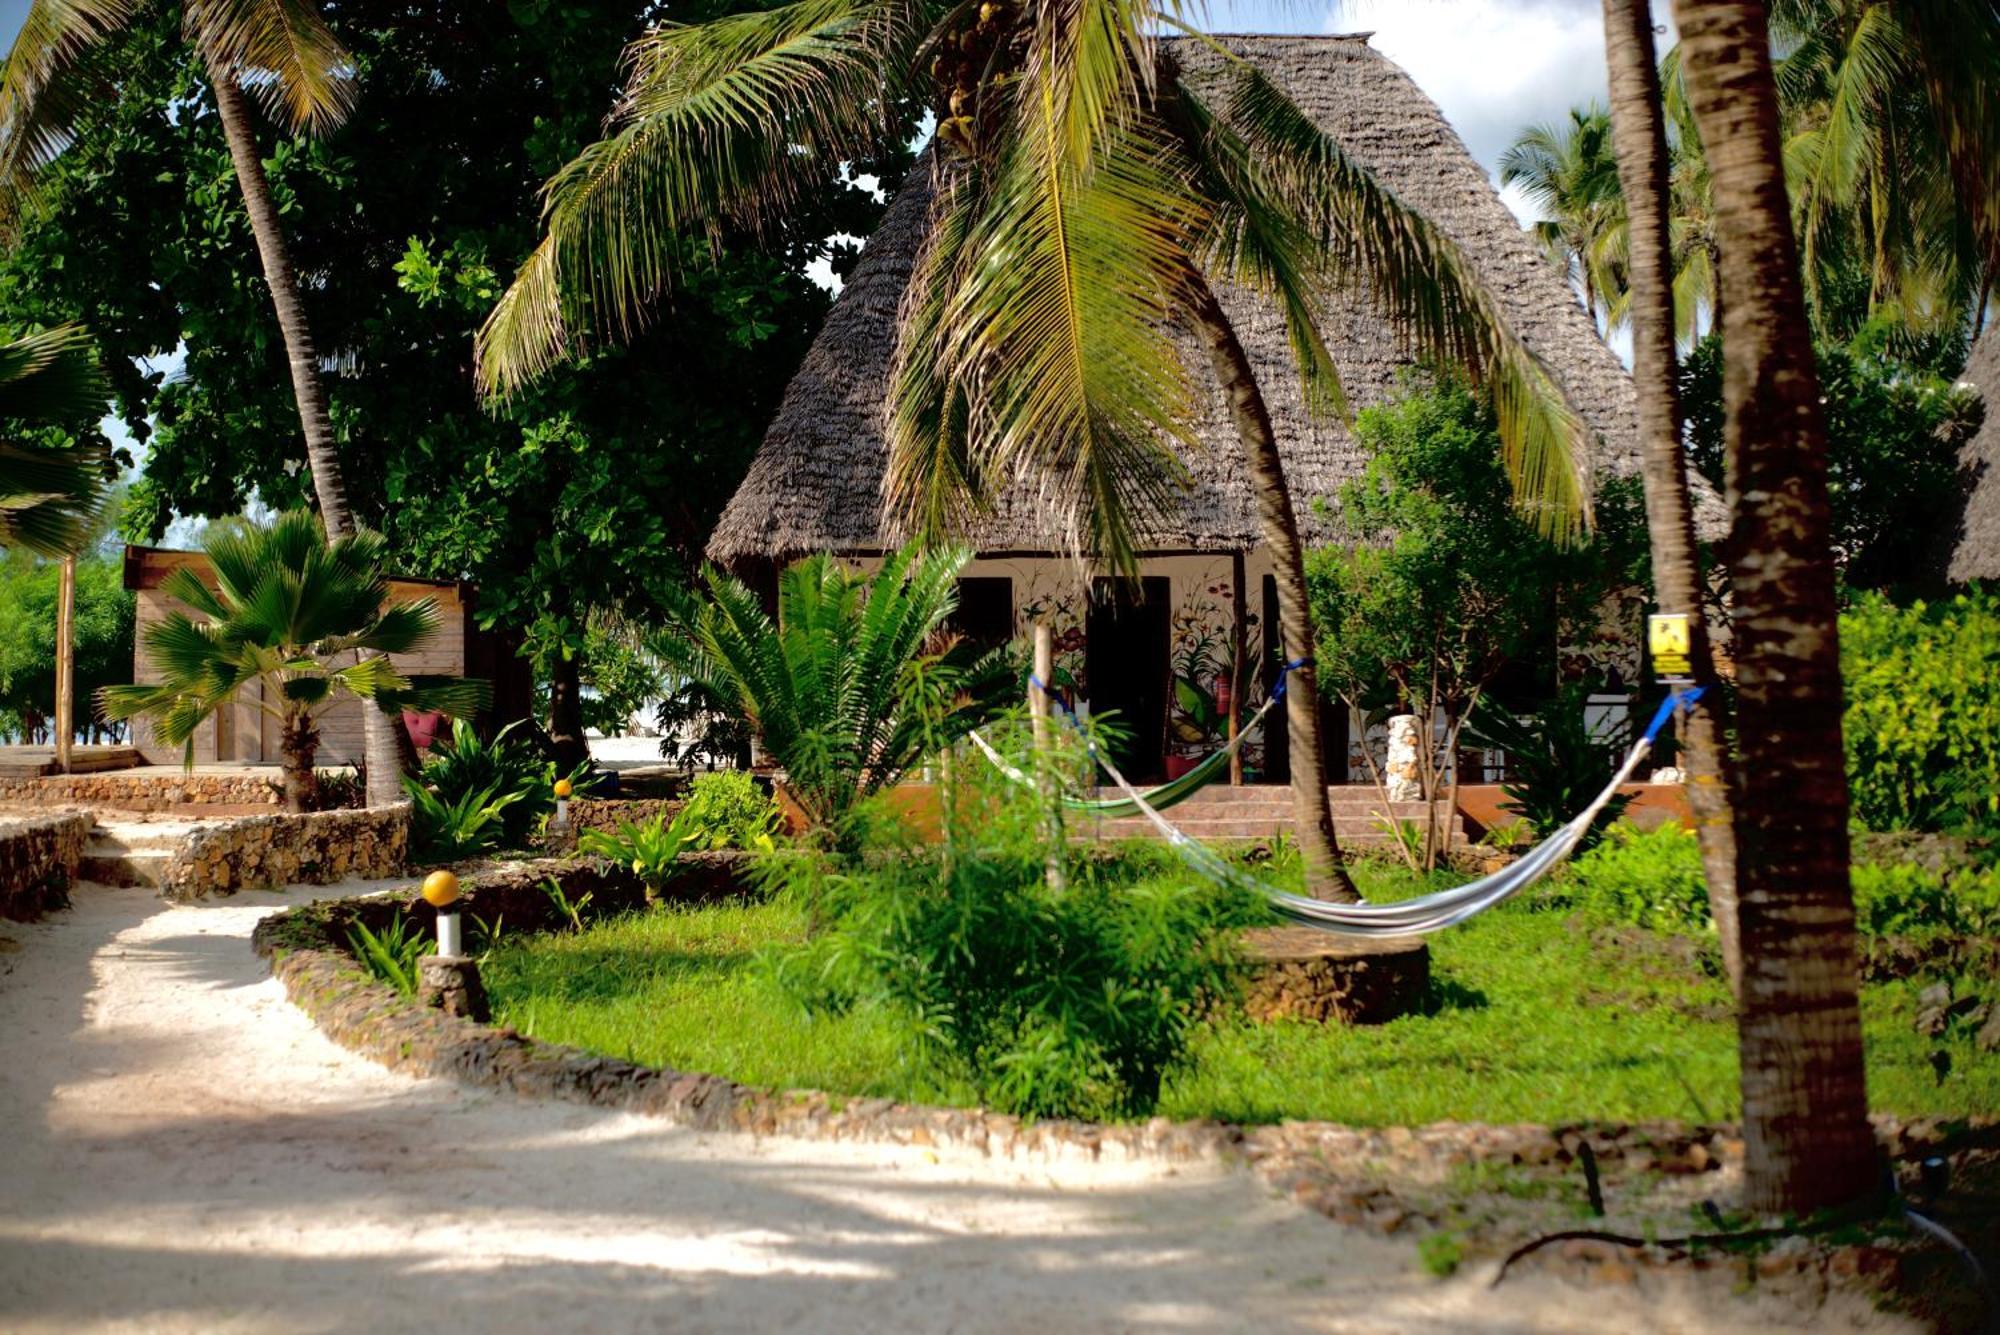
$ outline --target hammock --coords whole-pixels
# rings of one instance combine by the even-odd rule
[[[1188,772],[1156,787],[1138,793],[1126,787],[1127,797],[1092,800],[1064,794],[1060,800],[1066,809],[1105,819],[1140,815],[1147,810],[1164,810],[1185,801],[1224,773],[1231,757],[1262,724],[1271,710],[1285,698],[1286,675],[1303,664],[1304,659],[1282,664],[1275,685],[1264,703],[1238,729],[1236,737],[1223,747],[1211,753]],[[1003,757],[976,729],[968,735],[991,763],[1012,782],[1025,787],[1036,787],[1034,780]],[[1032,676],[1030,681],[1063,711],[1073,726],[1081,727],[1070,708]]]
[[[1391,904],[1344,904],[1317,900],[1275,888],[1231,864],[1172,825],[1133,788],[1104,756],[1091,753],[1118,787],[1161,832],[1191,869],[1217,883],[1255,891],[1265,897],[1280,915],[1294,922],[1343,935],[1373,938],[1428,934],[1463,922],[1515,896],[1544,877],[1572,852],[1598,815],[1634,773],[1677,708],[1694,703],[1704,688],[1670,692],[1613,777],[1585,810],[1510,866],[1462,886]]]

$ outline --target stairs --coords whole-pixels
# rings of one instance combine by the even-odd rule
[[[1292,790],[1281,785],[1247,785],[1233,788],[1220,783],[1206,788],[1162,815],[1191,837],[1205,841],[1259,841],[1293,833]],[[1337,837],[1343,847],[1392,847],[1394,837],[1381,826],[1385,815],[1399,821],[1425,822],[1428,804],[1420,801],[1385,803],[1371,786],[1334,786],[1330,790]],[[1069,819],[1075,837],[1111,840],[1161,837],[1145,816],[1094,820],[1070,812]],[[1454,843],[1464,843],[1464,821],[1441,801],[1435,804],[1441,821],[1449,816]],[[1115,790],[1101,789],[1094,796],[1108,799],[1119,795]]]
[[[78,880],[114,887],[160,886],[169,857],[198,823],[187,821],[161,821],[105,820],[100,818],[92,830],[79,867]]]

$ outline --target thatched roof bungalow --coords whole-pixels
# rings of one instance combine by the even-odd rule
[[[1947,572],[1950,581],[2000,580],[2000,325],[1986,330],[1972,348],[1963,377],[1982,398],[1985,416],[1979,431],[1961,448],[1960,465],[1966,484],[1965,508],[1951,550]]]
[[[1268,580],[1254,496],[1219,393],[1210,392],[1196,432],[1205,448],[1188,461],[1194,480],[1176,509],[1144,534],[1145,612],[1092,593],[1071,560],[1063,528],[1031,477],[1006,490],[966,536],[981,557],[968,572],[965,618],[970,631],[1004,636],[1029,617],[1055,619],[1068,670],[1097,708],[1117,707],[1128,720],[1164,719],[1170,698],[1167,665],[1211,634],[1226,644],[1236,602],[1271,633]],[[1637,467],[1633,390],[1629,378],[1581,308],[1564,274],[1522,229],[1434,104],[1400,68],[1358,36],[1228,36],[1221,43],[1261,66],[1358,161],[1441,226],[1472,259],[1523,340],[1543,359],[1597,440],[1592,473],[1627,474]],[[898,312],[925,226],[931,190],[922,162],[890,206],[792,383],[748,474],[718,523],[707,552],[718,563],[750,572],[815,550],[868,558],[897,544],[884,521],[885,401]],[[1311,503],[1360,473],[1365,460],[1347,428],[1307,413],[1278,310],[1254,295],[1218,284],[1269,401],[1308,542],[1332,537]],[[1331,352],[1356,408],[1384,401],[1409,363],[1398,335],[1359,295],[1331,304]],[[1177,56],[1194,79],[1221,77],[1224,61],[1204,44],[1179,39]],[[1704,487],[1704,527],[1713,530],[1720,506]],[[1196,358],[1192,372],[1213,387],[1206,361]],[[1115,676],[1119,698],[1104,698]]]

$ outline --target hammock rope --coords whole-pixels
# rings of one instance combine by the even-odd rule
[[[1703,693],[1701,686],[1670,692],[1606,786],[1582,812],[1508,867],[1462,886],[1390,904],[1343,904],[1313,899],[1273,887],[1230,863],[1174,826],[1152,806],[1086,738],[1086,746],[1094,760],[1194,871],[1215,883],[1260,892],[1280,915],[1295,923],[1347,936],[1374,938],[1430,934],[1465,921],[1512,898],[1542,879],[1571,853],[1618,790],[1631,777],[1675,712],[1693,704]],[[1069,708],[1031,676],[1031,680],[1080,728]]]
[[[1186,800],[1221,776],[1232,756],[1260,729],[1269,713],[1285,699],[1287,675],[1310,661],[1300,658],[1281,665],[1271,692],[1261,706],[1238,729],[1235,738],[1211,753],[1188,772],[1161,785],[1123,797],[1099,799],[1061,795],[1064,809],[1105,819],[1144,815],[1145,809],[1165,810]],[[975,729],[968,736],[994,766],[1011,781],[1021,787],[1035,788],[1034,779],[1009,762]],[[1030,683],[1064,712],[1072,726],[1082,731],[1080,721],[1065,703],[1031,674]]]

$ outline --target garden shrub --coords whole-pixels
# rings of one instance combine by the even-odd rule
[[[1193,1030],[1236,986],[1235,929],[1269,919],[1258,896],[1063,850],[1065,887],[1048,884],[1039,802],[976,761],[945,800],[945,843],[895,842],[896,819],[880,802],[868,804],[870,848],[857,860],[804,851],[769,863],[783,892],[801,897],[821,928],[809,941],[766,958],[783,987],[810,1009],[833,1011],[877,1005],[900,1017],[913,1056],[971,1084],[988,1105],[1022,1115],[1104,1118],[1142,1114],[1156,1106],[1164,1076],[1186,1060]]]
[[[1598,846],[1575,857],[1544,893],[1544,902],[1576,907],[1595,916],[1659,931],[1707,930],[1712,927],[1697,837],[1672,821],[1646,833],[1625,822],[1609,827]]]
[[[1621,764],[1631,743],[1625,724],[1606,731],[1592,729],[1586,717],[1591,686],[1576,681],[1563,687],[1558,694],[1530,716],[1518,717],[1495,705],[1472,717],[1465,732],[1475,743],[1506,752],[1508,776],[1502,790],[1509,800],[1501,808],[1527,822],[1537,840],[1547,837],[1576,817],[1600,793]],[[1591,849],[1630,803],[1630,795],[1620,794],[1610,799],[1579,846]]]
[[[1945,871],[1909,864],[1858,864],[1852,871],[1857,924],[1865,934],[1882,936],[1945,936],[1957,938],[2000,935],[2000,869],[1968,867]]]
[[[681,818],[686,824],[689,847],[700,849],[737,849],[769,851],[779,817],[776,805],[747,772],[719,771],[695,775]]]
[[[2000,599],[1991,591],[1976,591],[1939,604],[1916,603],[1902,609],[1880,595],[1866,595],[1842,616],[1840,631],[1847,702],[1845,724],[1853,815],[1871,829],[2000,830]]]
[[[521,722],[509,723],[486,741],[466,719],[454,718],[449,733],[436,739],[421,772],[421,783],[437,800],[437,810],[427,811],[428,804],[411,787],[419,833],[435,826],[444,812],[463,812],[463,819],[470,822],[482,808],[492,808],[488,822],[478,822],[483,834],[469,852],[498,847],[519,848],[528,846],[553,810],[556,769],[527,738],[514,735]],[[588,764],[568,776],[581,792]]]

